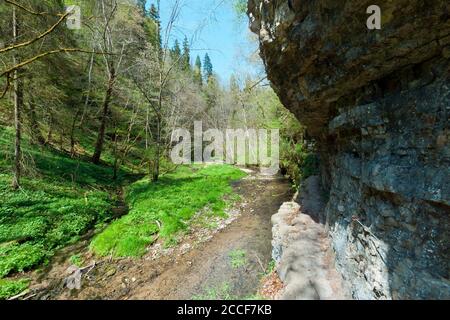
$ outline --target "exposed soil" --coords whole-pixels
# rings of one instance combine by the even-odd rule
[[[216,220],[214,228],[207,228],[202,224],[194,225],[190,233],[184,236],[176,248],[165,249],[159,244],[150,248],[148,254],[138,259],[105,259],[94,264],[94,258],[88,252],[88,240],[83,241],[61,253],[46,270],[32,274],[33,281],[30,291],[32,299],[164,299],[227,298],[245,298],[257,294],[262,276],[271,261],[271,216],[277,212],[282,203],[292,199],[293,192],[289,182],[281,177],[269,178],[259,174],[252,174],[247,178],[234,184],[234,188],[241,197],[240,201],[230,212],[230,217],[226,220]],[[65,279],[76,271],[81,275],[81,288],[69,290]],[[81,269],[71,267],[69,257],[75,253],[83,255],[86,267]],[[243,263],[234,266],[231,255],[238,250],[245,254]]]

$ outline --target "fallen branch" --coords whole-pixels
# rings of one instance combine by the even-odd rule
[[[363,229],[366,232],[374,238],[379,242],[381,243],[380,239],[374,234],[370,231],[370,229],[363,224],[357,217],[353,217],[352,220],[353,221],[358,223]],[[387,262],[385,260],[383,254],[379,251],[378,246],[379,245],[372,240],[374,239],[369,238],[374,246],[383,263],[387,266],[388,266]]]
[[[256,257],[257,261],[261,268],[264,274],[265,272],[266,274],[266,270],[267,271],[258,255],[256,254],[258,253],[254,253],[255,257]]]
[[[28,296],[27,296],[22,300],[28,300],[37,295],[35,292],[34,294],[32,294]]]
[[[28,294],[30,291],[31,290],[27,289],[21,293],[10,298],[7,300],[16,300]]]

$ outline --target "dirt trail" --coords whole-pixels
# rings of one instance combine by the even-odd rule
[[[151,253],[140,259],[106,260],[92,268],[88,268],[83,271],[82,286],[80,290],[69,290],[65,287],[63,279],[70,264],[66,258],[56,262],[41,276],[36,277],[32,291],[35,299],[181,299],[204,298],[243,298],[255,295],[259,288],[261,276],[271,259],[271,227],[271,216],[277,212],[282,203],[292,199],[293,193],[288,181],[282,177],[268,178],[258,174],[252,174],[247,178],[235,184],[234,189],[243,198],[237,207],[238,215],[236,219],[213,236],[209,236],[208,241],[193,241],[184,243],[181,247],[173,250],[171,254],[167,254],[155,259],[151,257]],[[76,252],[87,255],[87,242],[77,245]],[[241,253],[241,261],[233,261],[232,254]],[[191,237],[195,239],[195,233]]]

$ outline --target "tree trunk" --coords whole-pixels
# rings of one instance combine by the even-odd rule
[[[48,131],[46,144],[49,145],[51,144],[53,135],[53,115],[50,110],[50,113],[48,121],[48,127],[49,127]]]
[[[160,168],[161,147],[161,122],[159,118],[158,117],[156,143],[157,143],[156,150],[154,165],[152,179],[153,182],[157,182],[159,180]]]
[[[14,104],[14,114],[15,136],[15,150],[14,157],[13,176],[12,185],[13,189],[17,189],[20,187],[21,169],[21,160],[22,156],[21,147],[21,113],[23,102],[23,88],[22,83],[20,77],[20,73],[17,69],[14,73],[14,90],[13,94]],[[13,8],[13,33],[14,41],[16,44],[19,34],[19,24],[17,16],[16,10],[17,9]],[[17,56],[13,55],[13,61],[14,65],[17,64]]]
[[[162,75],[160,72],[160,84],[158,100],[157,121],[157,128],[156,143],[157,143],[155,159],[153,171],[152,180],[153,182],[157,182],[159,179],[160,169],[161,147],[162,115],[161,117],[162,103],[162,97],[163,91],[162,87],[163,87]]]
[[[99,164],[100,162],[102,151],[103,151],[104,139],[107,123],[108,114],[109,110],[109,106],[112,96],[115,79],[115,71],[114,66],[110,66],[110,74],[108,83],[108,87],[106,92],[104,101],[103,106],[103,110],[102,114],[101,123],[99,130],[94,154],[91,161],[95,164]]]
[[[118,170],[119,164],[118,144],[118,137],[117,128],[115,125],[114,142],[114,146],[113,150],[114,156],[113,175],[113,180],[116,181],[117,179]]]
[[[76,123],[78,118],[81,113],[81,110],[78,110],[74,116],[71,128],[70,137],[70,152],[72,159],[75,155],[75,146],[76,142],[75,139]]]
[[[36,111],[34,98],[31,95],[30,99],[28,113],[28,117],[30,125],[31,135],[32,133],[31,141],[40,145],[44,145],[45,144],[45,140],[41,133],[40,129],[39,128],[39,124],[37,121]]]
[[[60,132],[60,142],[59,140],[60,147],[60,151],[62,152],[66,151],[64,149],[64,140],[63,140],[65,132],[63,128]]]

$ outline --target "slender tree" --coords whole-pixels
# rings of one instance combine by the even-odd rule
[[[133,59],[133,52],[141,47],[139,39],[136,38],[136,34],[141,34],[143,30],[132,27],[137,23],[129,19],[136,19],[135,15],[131,16],[124,15],[123,12],[117,12],[124,7],[119,8],[119,4],[117,0],[101,0],[99,4],[102,22],[98,35],[100,48],[103,54],[103,59],[105,63],[106,74],[107,80],[106,89],[102,105],[100,117],[100,125],[98,131],[96,144],[92,160],[93,164],[99,164],[104,147],[105,137],[110,117],[111,109],[111,105],[119,78],[122,74],[124,66],[128,61]]]
[[[240,91],[240,89],[238,81],[235,75],[233,73],[230,77],[230,92],[233,94],[238,94]]]
[[[202,72],[202,63],[200,57],[197,55],[194,67],[194,80],[197,84],[201,86],[203,85]]]
[[[107,85],[102,106],[102,109],[100,117],[100,125],[98,130],[97,139],[93,156],[91,161],[95,164],[99,164],[103,150],[105,135],[108,119],[109,109],[116,80],[116,56],[109,54],[114,51],[113,31],[110,25],[112,19],[114,18],[117,11],[117,2],[113,0],[107,3],[103,0],[100,5],[102,14],[105,21],[104,28],[102,35],[102,48],[104,52],[104,59],[106,63]]]
[[[149,11],[149,17],[152,21],[154,25],[154,29],[151,35],[150,42],[154,47],[161,49],[162,45],[161,30],[161,24],[159,10],[154,4],[152,4]]]
[[[144,52],[139,62],[135,67],[139,68],[139,72],[133,72],[134,81],[147,103],[148,108],[147,117],[145,128],[151,133],[154,143],[151,158],[148,162],[149,166],[149,174],[153,182],[158,181],[161,171],[161,161],[168,147],[166,134],[168,123],[168,115],[176,115],[177,106],[172,103],[175,95],[172,90],[171,86],[172,78],[177,78],[174,74],[178,69],[182,57],[179,42],[175,41],[174,47],[169,50],[169,41],[172,35],[173,29],[181,7],[181,0],[175,0],[167,26],[165,28],[163,44],[159,54],[159,58],[155,58],[156,54],[155,49],[150,46],[146,53]],[[152,113],[153,119],[152,123],[150,123],[150,112]]]
[[[17,190],[20,186],[21,170],[21,161],[22,157],[21,144],[21,114],[23,102],[23,90],[22,81],[19,69],[14,70],[14,87],[13,91],[14,109],[15,140],[14,165],[13,172],[13,176],[12,187]],[[15,44],[17,43],[20,36],[20,24],[17,9],[13,6],[12,13],[12,17],[13,39]],[[18,58],[16,54],[13,54],[13,64],[16,65],[18,61]]]

